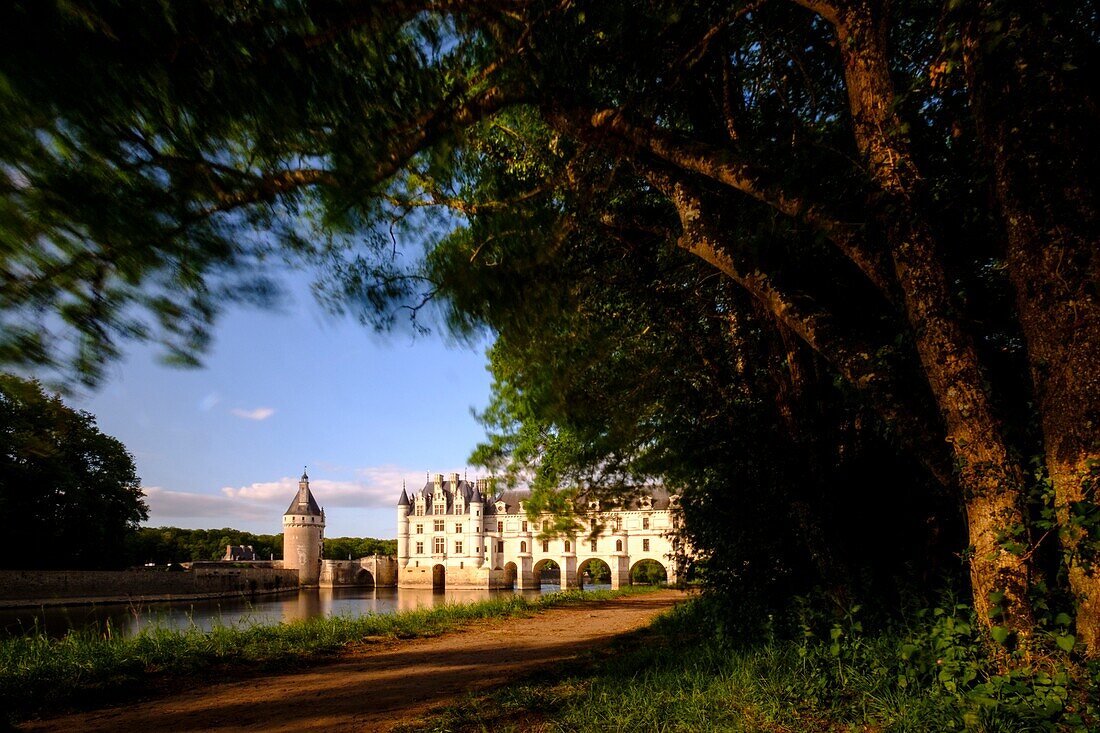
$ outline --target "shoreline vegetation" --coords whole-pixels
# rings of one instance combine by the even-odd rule
[[[576,661],[551,667],[500,688],[469,694],[433,711],[423,722],[398,726],[394,733],[473,733],[487,730],[532,733],[631,731],[813,733],[967,731],[986,733],[1021,733],[1025,731],[1095,731],[1100,720],[1096,669],[1080,663],[1072,673],[1049,659],[1034,658],[1029,669],[1019,665],[1011,676],[999,674],[980,649],[979,628],[968,606],[956,606],[953,613],[940,609],[864,631],[858,607],[842,618],[809,618],[803,610],[791,609],[792,627],[776,618],[770,627],[750,629],[731,617],[719,599],[706,595],[693,598],[657,618],[654,623]]]
[[[168,681],[193,675],[247,671],[261,673],[311,663],[363,643],[437,636],[479,620],[523,617],[553,608],[614,599],[651,590],[643,585],[612,591],[560,591],[529,600],[519,596],[391,614],[380,614],[357,617],[331,616],[276,625],[220,626],[208,632],[196,628],[180,630],[152,628],[124,638],[107,632],[75,631],[59,639],[36,633],[0,639],[0,710],[6,711],[7,721],[0,715],[0,727],[48,710],[52,712],[119,702],[149,692]]]

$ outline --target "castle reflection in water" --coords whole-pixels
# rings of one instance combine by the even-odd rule
[[[246,598],[126,605],[89,605],[0,611],[0,629],[12,634],[43,631],[52,636],[60,636],[76,629],[127,636],[147,628],[183,629],[196,628],[207,631],[217,626],[269,625],[327,616],[355,617],[373,614],[389,614],[448,604],[465,603],[515,595],[532,598],[544,593],[559,590],[557,585],[543,585],[542,589],[515,592],[506,590],[452,590],[437,592],[427,589],[365,588],[311,588],[275,595],[263,595]],[[609,586],[585,586],[594,589]]]

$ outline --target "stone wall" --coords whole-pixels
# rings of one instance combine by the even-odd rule
[[[237,567],[203,563],[190,571],[170,572],[159,570],[96,571],[34,571],[0,570],[0,605],[7,606],[97,602],[123,602],[137,600],[170,600],[285,591],[298,588],[298,571],[272,567]]]
[[[391,587],[397,586],[397,563],[394,557],[377,555],[353,560],[321,560],[320,587],[358,586]]]

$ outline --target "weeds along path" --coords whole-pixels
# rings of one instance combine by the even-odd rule
[[[462,630],[434,638],[389,642],[356,648],[328,662],[290,673],[262,675],[231,683],[209,684],[119,707],[25,722],[18,729],[33,731],[98,731],[151,733],[165,731],[386,731],[398,724],[414,721],[425,712],[469,691],[502,684],[546,665],[564,661],[609,642],[614,637],[640,628],[686,597],[678,591],[665,590],[608,601],[550,610],[527,618],[476,622]]]

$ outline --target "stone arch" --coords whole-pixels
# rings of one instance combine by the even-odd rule
[[[560,576],[561,572],[560,565],[554,560],[550,558],[546,558],[537,562],[533,567],[532,576],[535,584],[541,586],[543,579],[543,575],[544,571],[557,569],[559,577],[559,585],[561,581]]]
[[[592,557],[586,559],[578,564],[576,572],[577,586],[583,589],[584,583],[584,577],[586,570],[591,577],[591,582],[594,584],[611,583],[611,572],[610,565],[603,559],[596,557]]]
[[[432,569],[432,587],[434,591],[441,591],[445,589],[446,583],[446,569],[444,565],[440,564],[435,564]]]
[[[373,575],[370,570],[363,568],[357,572],[355,579],[355,583],[357,586],[370,587],[375,587],[375,580]]]
[[[505,564],[503,571],[504,573],[504,583],[506,587],[514,589],[515,587],[518,571],[517,564],[513,562],[509,562]]]
[[[668,570],[664,563],[652,558],[641,558],[630,567],[630,577],[632,583],[657,584],[667,582],[668,576]]]

